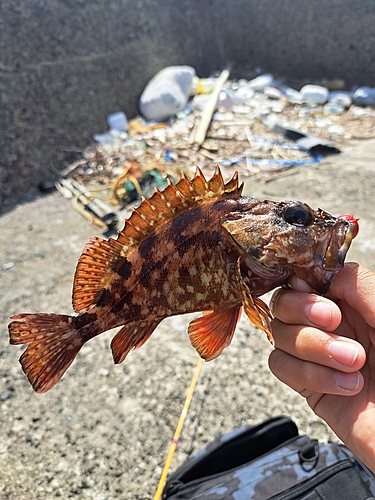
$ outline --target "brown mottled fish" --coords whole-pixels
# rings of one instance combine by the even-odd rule
[[[336,218],[319,209],[315,211],[305,204],[297,201],[263,201],[241,196],[242,188],[238,183],[237,174],[225,185],[219,167],[208,182],[199,169],[191,182],[183,174],[176,186],[170,183],[163,192],[156,191],[149,200],[144,199],[128,220],[116,239],[92,238],[85,247],[77,265],[73,290],[73,306],[77,316],[42,313],[26,313],[13,316],[9,328],[11,344],[29,344],[19,360],[36,393],[44,393],[53,387],[71,364],[83,344],[104,331],[121,326],[111,344],[115,364],[122,362],[130,351],[143,345],[161,321],[170,316],[200,311],[205,314],[189,323],[188,332],[192,344],[203,359],[210,360],[218,356],[231,342],[242,307],[251,321],[272,339],[269,309],[259,296],[283,284],[294,274],[305,280],[320,293],[325,293],[336,274],[342,268],[346,254],[357,229],[357,220],[350,216]]]

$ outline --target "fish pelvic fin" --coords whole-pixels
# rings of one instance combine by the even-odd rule
[[[244,281],[241,275],[240,264],[240,259],[238,259],[237,266],[237,272],[236,274],[237,282],[242,294],[242,303],[245,313],[253,324],[258,328],[265,332],[270,343],[273,345],[275,344],[272,332],[271,324],[272,316],[268,306],[260,299],[252,294],[250,289]]]
[[[65,315],[45,313],[25,313],[12,316],[9,326],[10,343],[15,345],[28,344],[28,346],[20,358],[22,368],[34,390],[40,394],[47,392],[57,383],[71,364],[84,343],[74,325],[74,317]]]
[[[191,344],[202,358],[209,361],[219,356],[225,347],[229,346],[232,340],[235,329],[241,313],[241,305],[219,311],[214,311],[196,319],[191,322],[188,327],[188,332]]]
[[[116,364],[120,364],[131,350],[140,348],[148,339],[162,319],[158,319],[149,322],[143,321],[129,325],[124,326],[115,336],[112,340],[111,346],[114,362]]]
[[[270,343],[274,346],[275,344],[274,339],[272,334],[271,321],[272,317],[268,307],[260,298],[251,295],[246,295],[246,299],[244,299],[243,304],[244,309],[245,313],[253,324],[258,328],[265,332],[268,339]]]

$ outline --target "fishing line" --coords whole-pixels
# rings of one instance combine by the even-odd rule
[[[202,365],[203,359],[199,357],[192,380],[190,386],[175,432],[164,467],[162,473],[155,496],[154,495],[154,500],[160,500],[162,495],[168,473],[171,462],[178,443],[185,420],[192,398]]]

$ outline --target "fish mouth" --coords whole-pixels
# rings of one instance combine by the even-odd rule
[[[339,271],[343,268],[346,255],[350,247],[352,239],[354,238],[355,226],[352,222],[346,222],[345,226],[341,225],[337,228],[337,233],[335,230],[326,250],[322,264],[322,269],[324,270],[321,276],[322,280],[317,288],[316,288],[319,293],[323,294],[327,293],[333,280]]]
[[[350,247],[352,241],[355,236],[357,230],[357,226],[353,223],[349,222],[349,226],[345,234],[344,242],[341,246],[338,251],[338,257],[339,263],[343,268],[346,255]]]
[[[333,229],[333,233],[327,245],[322,242],[316,252],[312,263],[308,266],[301,268],[295,270],[296,275],[304,280],[320,294],[326,294],[333,280],[339,271],[343,268],[346,255],[349,249],[355,233],[356,225],[345,220],[345,224],[342,220]]]
[[[340,226],[338,232],[335,232],[331,239],[326,251],[324,257],[322,264],[323,268],[327,271],[333,271],[343,267],[346,255],[350,247],[352,240],[354,236],[355,226],[352,222],[347,222],[348,227],[347,228]],[[342,241],[341,245],[338,243]],[[344,229],[344,234],[342,234]]]

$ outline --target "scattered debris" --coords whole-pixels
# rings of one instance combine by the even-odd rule
[[[56,186],[63,195],[71,198],[73,207],[90,221],[110,231],[126,216],[121,211],[140,201],[141,195],[150,196],[154,188],[164,188],[168,178],[173,182],[177,180],[181,171],[191,177],[197,164],[207,176],[218,162],[228,179],[236,168],[243,176],[269,181],[292,172],[295,167],[319,164],[327,154],[339,154],[341,144],[348,139],[366,139],[375,137],[375,110],[372,98],[375,90],[363,87],[353,92],[346,92],[344,82],[325,82],[320,85],[306,85],[300,89],[287,86],[269,74],[261,75],[251,80],[229,80],[229,71],[225,70],[216,78],[198,79],[193,68],[186,66],[177,66],[164,69],[149,82],[140,98],[140,108],[148,118],[141,116],[129,120],[123,111],[108,116],[109,131],[94,136],[95,143],[84,150],[82,158],[63,171]],[[170,106],[166,104],[169,98],[174,102]],[[176,95],[172,100],[173,91]]]
[[[285,138],[295,141],[299,149],[307,152],[311,155],[316,157],[319,156],[326,156],[340,153],[340,149],[325,143],[319,138],[313,135],[304,133],[296,129],[287,127],[284,122],[280,121],[276,115],[266,115],[262,120],[265,125],[273,132],[282,133]],[[286,147],[292,148],[291,144]],[[280,145],[285,143],[279,143]]]

